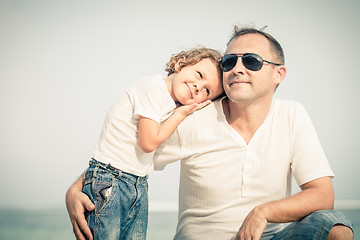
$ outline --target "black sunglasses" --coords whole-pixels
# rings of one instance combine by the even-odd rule
[[[251,53],[247,53],[243,54],[230,54],[224,55],[221,59],[219,64],[222,71],[227,72],[234,68],[236,66],[238,58],[241,57],[242,62],[245,68],[246,68],[252,71],[259,71],[263,66],[263,62],[264,62],[278,66],[280,66],[283,64],[275,63],[271,62],[263,59],[262,57],[257,54]]]

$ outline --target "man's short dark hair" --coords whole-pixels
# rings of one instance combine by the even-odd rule
[[[234,26],[234,30],[232,35],[228,43],[227,42],[227,46],[229,45],[231,41],[243,35],[250,34],[259,34],[265,37],[269,42],[273,51],[274,51],[276,57],[277,62],[283,65],[285,64],[285,59],[283,50],[281,46],[277,40],[268,33],[267,33],[262,30],[266,28],[266,26],[262,28],[259,30],[255,28],[251,27],[242,27]]]

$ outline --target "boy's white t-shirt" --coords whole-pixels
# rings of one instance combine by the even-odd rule
[[[201,240],[206,239],[234,239],[246,216],[254,207],[265,203],[289,197],[291,192],[291,178],[294,177],[299,186],[303,184],[321,177],[334,176],[311,121],[303,106],[297,102],[274,99],[269,113],[265,121],[257,130],[248,144],[243,139],[228,123],[224,114],[221,101],[215,101],[204,108],[187,117],[179,126],[176,132],[162,145],[158,149],[154,157],[155,169],[162,170],[167,164],[181,159],[178,224],[175,239]],[[282,225],[269,223],[262,239],[282,229]]]
[[[154,75],[142,79],[129,88],[117,99],[108,112],[106,117],[100,137],[93,153],[91,157],[98,161],[106,164],[110,164],[114,167],[123,171],[139,176],[144,176],[150,173],[154,169],[153,158],[154,152],[148,153],[144,153],[138,144],[138,131],[139,115],[152,119],[160,124],[160,123],[168,118],[172,113],[176,106],[168,91],[166,84],[161,75]]]

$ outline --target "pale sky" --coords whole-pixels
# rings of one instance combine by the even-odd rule
[[[234,24],[252,24],[259,28],[268,25],[267,30],[283,45],[288,73],[284,81],[277,90],[276,97],[300,101],[309,113],[336,177],[333,181],[335,188],[336,199],[360,199],[360,167],[359,126],[360,78],[358,73],[360,54],[360,2],[347,0],[343,1],[260,1],[211,1],[207,0],[159,1],[81,1],[73,0],[51,1],[0,0],[0,141],[1,145],[0,156],[0,207],[64,207],[64,195],[69,186],[87,166],[89,158],[97,140],[107,111],[115,99],[130,85],[141,77],[154,74],[164,74],[164,65],[172,54],[191,47],[206,46],[223,51]],[[163,172],[155,172],[150,175],[150,201],[177,203],[179,163],[168,166]]]

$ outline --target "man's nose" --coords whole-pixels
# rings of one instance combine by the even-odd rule
[[[242,58],[240,57],[238,57],[236,64],[232,70],[230,70],[234,73],[232,74],[242,74],[244,73],[246,68],[245,67],[242,62]]]

